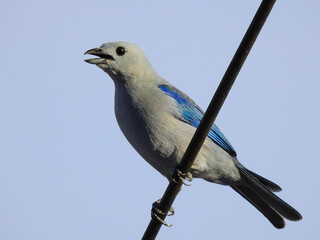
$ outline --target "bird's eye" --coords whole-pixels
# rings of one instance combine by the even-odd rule
[[[126,53],[126,49],[125,48],[120,46],[120,48],[119,46],[116,50],[116,52],[118,56],[122,56]]]

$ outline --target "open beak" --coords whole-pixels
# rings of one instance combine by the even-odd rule
[[[88,54],[100,57],[98,58],[85,59],[84,61],[91,64],[102,64],[107,62],[107,60],[114,60],[114,59],[111,55],[104,53],[102,49],[100,48],[94,48],[85,52],[84,54]]]

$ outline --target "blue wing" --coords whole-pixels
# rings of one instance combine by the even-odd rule
[[[181,114],[178,118],[182,121],[187,123],[197,128],[204,114],[200,107],[196,105],[196,103],[190,98],[179,90],[172,86],[164,85],[160,85],[159,88],[166,94],[176,100]],[[230,154],[231,156],[236,157],[236,152],[223,134],[214,123],[208,134],[208,137],[217,144]]]

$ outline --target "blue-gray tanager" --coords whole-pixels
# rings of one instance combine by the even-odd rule
[[[181,159],[203,115],[203,111],[192,99],[165,80],[156,73],[145,54],[137,45],[127,42],[111,42],[100,45],[100,47],[89,50],[85,53],[97,56],[98,58],[87,59],[86,62],[96,65],[104,71],[113,79],[115,86],[115,112],[117,121],[123,133],[129,142],[143,158],[164,176],[170,180],[172,176],[172,169]],[[192,177],[201,178],[207,181],[230,186],[254,206],[277,228],[283,228],[285,224],[283,217],[289,220],[296,221],[302,219],[301,214],[288,204],[272,193],[282,190],[279,186],[263,177],[247,169],[238,161],[236,152],[229,142],[216,125],[213,125],[191,169]]]

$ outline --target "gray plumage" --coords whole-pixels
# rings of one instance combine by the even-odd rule
[[[88,59],[84,61],[96,65],[104,71],[113,79],[115,86],[115,112],[118,124],[127,139],[141,156],[167,179],[171,179],[172,169],[181,159],[204,113],[197,104],[189,97],[158,75],[143,52],[137,45],[126,42],[110,42],[85,52],[96,56],[99,58]],[[238,160],[234,149],[216,125],[214,124],[191,169],[192,177],[201,178],[211,182],[230,186],[254,206],[277,228],[283,228],[285,224],[283,218],[294,221],[303,219],[299,212],[272,193],[281,190],[278,185],[245,168]]]

